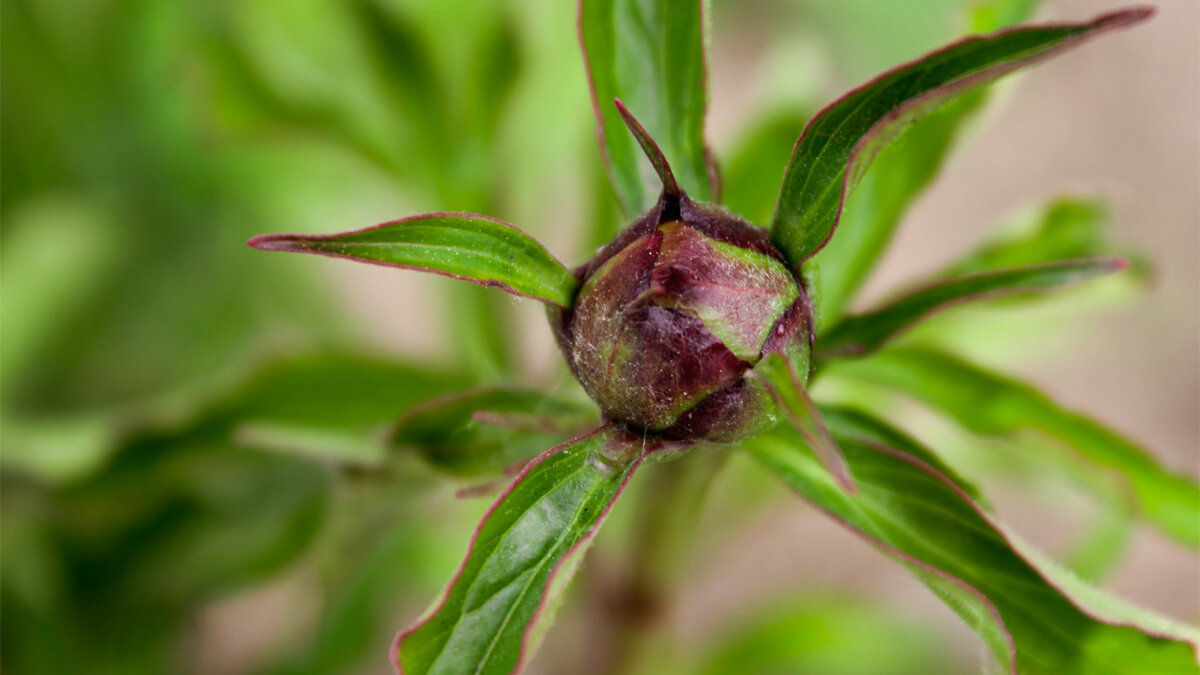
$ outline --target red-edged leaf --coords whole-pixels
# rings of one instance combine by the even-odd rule
[[[1092,259],[1061,261],[1006,270],[984,272],[930,285],[908,294],[879,309],[864,314],[847,317],[819,337],[816,356],[823,358],[839,355],[860,355],[877,350],[889,340],[912,327],[934,312],[960,303],[1022,292],[1045,291],[1125,269],[1129,264],[1121,258],[1098,258]]]
[[[772,228],[772,240],[795,267],[820,250],[831,237],[838,222],[846,196],[881,149],[902,132],[907,125],[958,96],[978,88],[1006,74],[1044,60],[1097,35],[1145,20],[1154,13],[1151,8],[1135,8],[1104,15],[1090,22],[1017,27],[982,36],[968,38],[885,73],[834,102],[815,117],[798,140],[785,173]]]
[[[251,239],[248,244],[258,249],[317,254],[388,266],[431,272],[486,286],[497,287],[512,294],[532,298],[560,307],[571,305],[578,283],[569,271],[537,242],[513,226],[490,217],[464,213],[429,213],[410,217],[360,230],[328,235],[279,234],[261,235]]]
[[[509,673],[521,668],[542,635],[568,581],[609,510],[630,477],[656,445],[610,425],[550,450],[531,462],[495,502],[481,521],[460,569],[429,613],[411,628],[398,635],[392,658],[399,672],[411,675],[430,673]]]
[[[1005,669],[1013,674],[1080,675],[1099,673],[1139,675],[1196,674],[1197,632],[1129,606],[1079,581],[1038,556],[1013,537],[951,480],[920,456],[886,446],[863,428],[862,415],[824,408],[823,412],[842,450],[859,488],[853,495],[839,488],[812,454],[803,450],[801,439],[784,427],[745,444],[759,461],[817,507],[905,565],[976,630]]]
[[[713,201],[716,182],[704,136],[707,96],[704,18],[706,3],[701,0],[579,0],[579,33],[597,121],[597,132],[619,200],[630,217],[651,207],[655,191],[648,191],[642,175],[637,145],[622,126],[622,115],[611,102],[618,97],[637,114],[673,168],[681,188],[698,201]]]

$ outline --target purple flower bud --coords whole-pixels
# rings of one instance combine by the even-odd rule
[[[729,442],[764,429],[774,421],[775,407],[762,385],[743,377],[766,352],[786,352],[802,366],[808,363],[811,335],[808,298],[777,250],[768,242],[766,232],[723,210],[693,203],[683,196],[665,199],[575,272],[582,282],[574,307],[551,314],[557,338],[576,377],[607,416],[634,429],[673,439]]]

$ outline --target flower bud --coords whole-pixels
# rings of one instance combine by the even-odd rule
[[[574,306],[552,318],[560,344],[576,377],[609,418],[642,432],[673,439],[728,442],[761,430],[774,421],[775,407],[762,385],[744,377],[766,352],[786,353],[806,369],[810,351],[811,325],[806,294],[763,230],[715,207],[698,205],[683,197],[665,200],[598,253],[597,257],[576,271],[582,284]]]

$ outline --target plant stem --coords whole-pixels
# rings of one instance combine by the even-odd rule
[[[671,597],[688,569],[688,554],[694,541],[701,507],[713,478],[729,456],[727,450],[696,446],[678,460],[650,467],[638,504],[638,513],[627,567],[606,583],[596,584],[599,625],[592,635],[600,647],[580,672],[609,674],[634,672],[651,655],[668,656],[670,649],[659,649]]]

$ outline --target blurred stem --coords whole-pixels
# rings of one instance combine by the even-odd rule
[[[688,569],[689,553],[693,547],[703,501],[713,478],[726,461],[728,452],[695,447],[679,460],[650,467],[639,503],[628,567],[616,583],[596,588],[602,595],[593,606],[600,608],[602,625],[599,631],[598,649],[580,671],[597,674],[647,672],[646,661],[653,659],[655,672],[662,672],[671,653],[661,633],[671,598]]]

